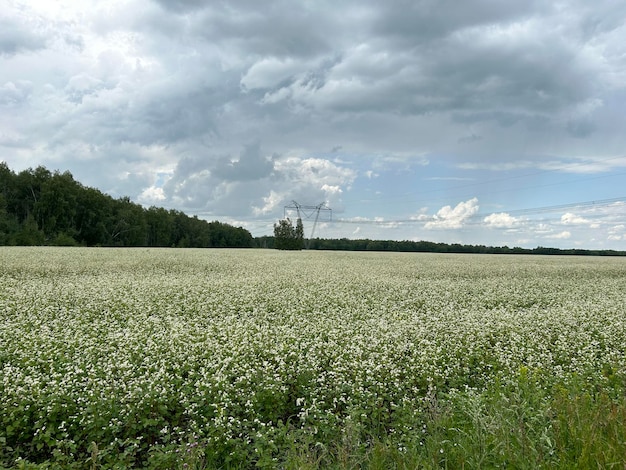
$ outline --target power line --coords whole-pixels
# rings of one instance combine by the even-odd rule
[[[614,198],[595,200],[558,205],[512,210],[502,210],[497,213],[505,213],[509,215],[527,215],[547,213],[570,209],[581,208],[587,209],[607,207],[622,202],[626,202],[626,196]],[[385,225],[394,224],[398,224],[421,223],[429,221],[431,218],[426,219],[414,217],[406,219],[397,219],[389,220],[380,218],[374,219],[334,219],[332,223]],[[470,219],[481,219],[493,213],[478,213],[473,215]],[[623,207],[626,214],[626,203]]]
[[[531,213],[538,213],[553,212],[566,209],[575,208],[589,208],[591,207],[596,208],[609,206],[626,200],[626,196],[622,197],[589,201],[542,207],[527,209],[522,209],[507,211],[502,211],[511,214],[519,214],[519,215]]]
[[[377,202],[410,200],[414,200],[417,196],[440,192],[444,191],[451,192],[461,189],[479,186],[483,187],[497,183],[559,172],[565,172],[569,169],[626,158],[623,154],[622,156],[591,160],[563,165],[562,167],[503,177],[446,187],[423,190],[413,191],[400,194],[378,197],[374,199],[360,199],[359,202]],[[530,185],[484,192],[472,195],[475,196],[483,196],[489,194],[493,194],[514,191],[522,191],[530,189],[567,184],[574,182],[585,181],[603,178],[609,178],[626,174],[625,172],[605,174],[572,179],[564,181]],[[342,202],[350,202],[349,198]]]

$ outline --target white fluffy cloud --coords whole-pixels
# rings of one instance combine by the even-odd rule
[[[159,187],[152,186],[142,191],[137,200],[142,204],[149,206],[159,204],[166,200],[166,197],[164,193],[163,188]]]
[[[453,208],[450,206],[443,206],[433,217],[433,219],[425,224],[425,229],[456,229],[461,228],[466,221],[479,211],[478,198],[473,198],[469,200],[458,204]]]
[[[613,241],[617,241],[626,240],[626,225],[622,224],[620,224],[610,228],[608,231],[608,239]]]
[[[561,222],[565,225],[590,225],[592,222],[589,220],[575,214],[567,212],[561,216]]]
[[[519,224],[519,219],[511,216],[507,213],[493,213],[483,219],[484,223],[489,227],[496,228],[512,228]]]
[[[551,239],[555,239],[560,240],[567,239],[571,238],[571,234],[572,235],[570,231],[562,231],[560,232],[555,234],[547,235],[546,238]]]

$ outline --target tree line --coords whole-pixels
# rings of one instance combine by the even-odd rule
[[[253,247],[256,243],[248,230],[216,221],[210,222],[186,215],[182,212],[153,206],[147,209],[125,197],[116,199],[96,189],[85,186],[75,180],[70,172],[50,171],[43,166],[14,173],[4,162],[0,162],[0,245],[47,245],[180,247]]]
[[[353,239],[342,238],[338,239],[326,239],[314,238],[307,241],[308,249],[315,250],[367,251],[406,252],[458,253],[513,254],[564,255],[625,256],[626,251],[608,250],[564,249],[552,248],[539,246],[535,248],[523,248],[519,247],[452,244],[426,241]],[[281,249],[279,243],[280,237],[263,236],[255,239],[257,246],[264,248],[274,248]]]

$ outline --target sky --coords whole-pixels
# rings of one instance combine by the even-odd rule
[[[15,172],[39,166],[71,173],[77,181],[116,197],[127,196],[146,207],[159,206],[247,228],[254,236],[271,235],[278,219],[297,218],[296,203],[301,206],[306,237],[411,240],[503,246],[626,250],[626,2],[615,0],[518,1],[480,0],[213,1],[189,0],[0,0],[0,158]]]

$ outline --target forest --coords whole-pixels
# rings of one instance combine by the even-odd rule
[[[0,162],[0,245],[118,246],[123,247],[143,246],[156,247],[254,247],[254,239],[248,230],[216,221],[210,222],[187,215],[183,212],[156,207],[145,208],[126,197],[116,199],[96,189],[85,186],[75,180],[70,172],[50,171],[43,166],[14,173],[5,162]]]

